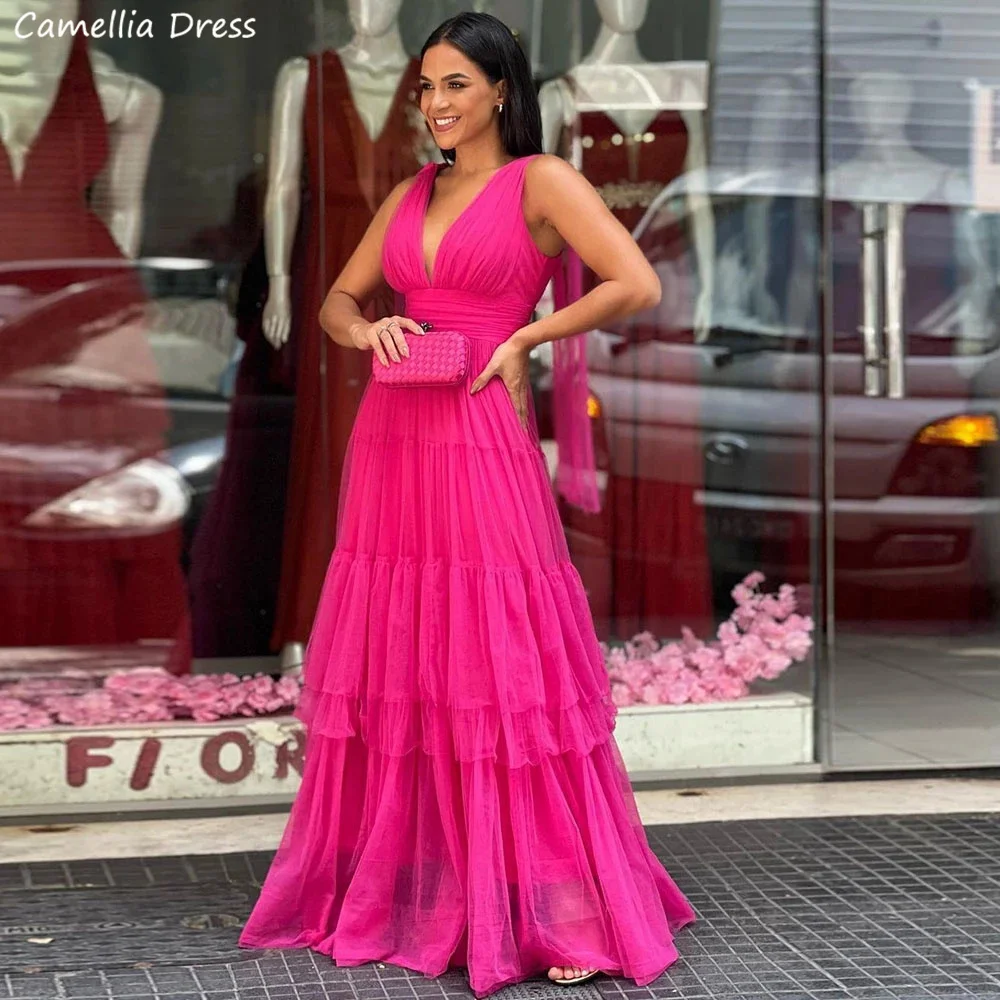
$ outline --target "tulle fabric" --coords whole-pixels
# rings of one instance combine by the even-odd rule
[[[570,503],[588,513],[597,513],[601,509],[592,431],[587,405],[589,390],[587,372],[586,333],[558,339],[552,344],[553,366],[553,424],[558,456],[555,486],[559,493]],[[582,261],[572,248],[567,248],[553,279],[553,304],[558,311],[582,297]]]
[[[677,958],[671,935],[695,915],[648,846],[614,736],[615,708],[583,585],[569,557],[532,411],[524,428],[502,381],[494,378],[474,396],[467,390],[503,339],[525,322],[549,275],[546,260],[523,244],[523,217],[496,212],[497,202],[520,200],[520,177],[510,166],[489,192],[492,244],[467,214],[437,267],[449,286],[431,288],[413,244],[429,177],[423,174],[402,204],[386,238],[394,254],[386,273],[406,295],[407,316],[470,336],[470,374],[459,386],[407,388],[368,382],[350,440],[338,504],[337,545],[329,565],[304,665],[305,691],[296,712],[307,728],[305,774],[281,843],[240,943],[248,947],[308,947],[331,956],[339,966],[381,960],[432,975],[463,966],[478,997],[561,964],[594,967],[647,984]]]
[[[687,904],[648,846],[614,742],[606,741],[588,755],[554,755],[522,768],[499,767],[486,758],[462,763],[445,754],[410,753],[397,756],[376,752],[359,737],[332,739],[318,736],[308,752],[303,788],[269,874],[265,907],[258,906],[240,941],[245,946],[310,948],[347,967],[380,960],[436,977],[451,967],[467,968],[471,990],[480,997],[564,963],[625,975],[644,986],[678,958],[671,934],[694,918]]]

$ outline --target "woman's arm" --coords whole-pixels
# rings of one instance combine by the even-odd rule
[[[657,275],[628,231],[609,210],[593,186],[571,165],[556,156],[542,154],[529,164],[525,173],[525,218],[541,220],[556,231],[590,269],[602,279],[599,285],[575,302],[517,331],[510,340],[528,351],[539,344],[594,329],[611,320],[618,320],[641,310],[653,307],[660,301],[661,289]]]
[[[394,211],[415,178],[408,178],[395,187],[377,211],[363,237],[328,292],[319,314],[320,325],[339,346],[380,350],[366,333],[371,326],[362,314],[362,309],[384,280],[382,269],[382,251],[385,234]],[[391,357],[399,361],[398,354],[393,354],[391,339],[397,352],[406,353],[402,327],[418,334],[425,332],[415,322],[404,317],[390,317],[398,323],[381,336]]]

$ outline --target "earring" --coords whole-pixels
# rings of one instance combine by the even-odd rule
[[[498,105],[498,110],[501,114],[503,110],[503,102],[501,101]]]

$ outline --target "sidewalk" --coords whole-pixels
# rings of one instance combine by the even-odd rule
[[[569,991],[540,979],[500,992],[497,1000],[552,997],[592,1000],[598,996],[690,1000],[908,1000],[959,997],[1000,1000],[1000,815],[964,812],[942,815],[794,818],[648,826],[650,843],[693,902],[701,921],[678,936],[682,960],[648,988],[603,977]],[[435,980],[390,967],[335,968],[327,958],[302,951],[275,953],[241,951],[235,941],[271,858],[270,850],[238,853],[0,864],[0,998],[99,1000],[375,1000],[471,996],[460,971]]]

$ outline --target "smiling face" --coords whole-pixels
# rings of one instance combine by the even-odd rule
[[[421,109],[440,149],[450,149],[481,136],[489,130],[497,128],[497,106],[503,95],[503,82],[492,84],[479,66],[447,42],[430,47],[424,55],[421,70]]]

